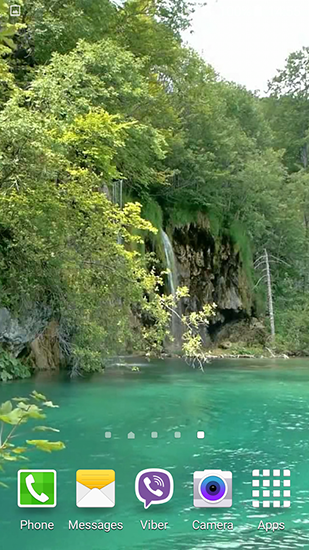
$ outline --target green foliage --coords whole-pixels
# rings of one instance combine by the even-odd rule
[[[103,172],[100,163],[106,156],[106,140],[112,147],[114,166],[109,175],[109,179],[121,176],[126,182],[127,189],[136,189],[140,191],[152,185],[165,183],[168,172],[162,169],[162,161],[165,155],[166,144],[164,135],[148,121],[146,125],[141,119],[139,111],[151,101],[147,81],[142,74],[143,62],[109,40],[105,40],[92,45],[80,41],[75,50],[67,55],[55,54],[50,65],[40,70],[24,100],[30,103],[34,112],[39,112],[55,124],[51,131],[65,131],[62,142],[67,140],[78,156],[79,164],[83,167],[86,162],[91,163],[97,173],[106,179],[107,173]],[[113,141],[105,128],[108,119],[113,127],[114,137]],[[114,128],[118,122],[118,131]]]
[[[51,401],[47,401],[46,397],[34,390],[28,397],[21,397],[15,398],[0,405],[0,470],[3,471],[3,464],[9,462],[26,461],[28,452],[34,447],[39,450],[50,453],[50,452],[63,450],[66,447],[62,441],[36,440],[26,440],[26,445],[22,446],[15,444],[15,438],[18,434],[19,427],[31,421],[35,421],[45,419],[46,415],[45,413],[46,407],[57,407]],[[41,426],[34,426],[33,430],[58,432],[60,431],[51,427]],[[0,486],[6,486],[2,482]]]
[[[309,118],[308,83],[309,48],[302,48],[301,50],[290,54],[286,62],[284,69],[279,71],[269,84],[269,98],[264,100],[264,108],[274,130],[275,144],[277,148],[284,150],[284,160],[286,165],[290,172],[297,171],[303,166],[308,164],[308,138]]]
[[[295,296],[294,300],[285,300],[281,305],[279,300],[276,322],[277,333],[276,344],[277,349],[297,355],[309,355],[309,299],[308,292]]]
[[[25,52],[29,65],[48,63],[53,52],[67,53],[72,50],[80,39],[85,39],[91,43],[103,38],[113,25],[117,11],[115,4],[106,0],[102,0],[98,3],[94,0],[69,0],[65,3],[61,2],[51,2],[47,0],[24,0],[24,8],[26,28],[17,38],[17,47]]]
[[[1,111],[0,182],[2,192],[0,196],[2,246],[1,250],[2,283],[7,306],[18,311],[20,307],[35,303],[47,306],[60,324],[60,344],[74,370],[101,370],[107,355],[119,353],[134,341],[134,349],[143,349],[144,341],[142,330],[133,340],[131,326],[131,307],[145,309],[144,294],[153,292],[157,285],[156,279],[149,274],[132,244],[141,242],[140,232],[156,232],[152,225],[140,217],[141,205],[129,203],[121,210],[110,202],[102,191],[102,183],[109,184],[118,176],[139,187],[161,179],[154,166],[154,159],[162,157],[157,130],[132,118],[125,121],[121,114],[109,114],[102,104],[114,112],[121,104],[125,111],[130,110],[136,100],[148,92],[138,71],[140,63],[111,43],[104,42],[93,46],[79,44],[76,51],[66,56],[55,56],[48,68],[40,70],[29,91],[20,93]],[[140,156],[144,149],[144,162],[132,163],[137,148]]]
[[[200,215],[199,211],[192,207],[190,203],[185,206],[178,202],[175,206],[168,210],[169,221],[170,227],[182,227],[187,225],[191,223],[197,223],[202,216]]]
[[[229,227],[229,234],[235,246],[235,251],[239,251],[243,265],[247,275],[247,281],[252,283],[253,254],[252,253],[252,245],[244,226],[240,222],[236,221]]]
[[[156,232],[150,231],[140,233],[143,240],[143,254],[145,254],[145,242],[151,248],[152,254],[148,257],[149,265],[156,266],[161,262],[161,264],[165,265],[165,254],[162,239],[163,217],[162,209],[158,203],[150,197],[147,197],[144,204],[143,204],[141,213],[142,217],[150,222],[152,226],[158,230]]]
[[[16,309],[22,304],[38,302],[52,308],[56,318],[60,318],[62,344],[76,366],[89,370],[102,369],[104,355],[119,352],[129,336],[131,302],[143,302],[144,287],[148,276],[139,257],[126,249],[128,243],[137,242],[141,239],[133,233],[133,229],[155,231],[150,224],[140,217],[141,205],[128,203],[121,212],[117,206],[113,206],[103,193],[98,191],[102,174],[107,180],[113,177],[112,154],[117,148],[119,136],[125,127],[104,112],[90,118],[93,123],[79,119],[73,133],[71,126],[58,136],[58,128],[46,130],[40,118],[19,107],[10,105],[2,114],[3,123],[1,130],[6,140],[13,139],[23,144],[20,148],[8,149],[3,138],[2,167],[2,187],[5,191],[0,196],[0,207],[3,212],[1,221],[3,238],[1,259],[3,271],[2,286],[10,299],[9,306]],[[8,169],[14,155],[19,168]],[[87,156],[87,160],[80,165],[79,151]],[[31,132],[32,140],[22,141]],[[116,240],[120,234],[123,245]],[[45,170],[39,169],[43,161]]]
[[[0,354],[0,380],[4,382],[17,378],[26,378],[30,377],[31,373],[30,369],[24,364],[19,360],[15,358],[9,353],[1,349]]]
[[[94,0],[70,0],[65,3],[46,0],[24,0],[24,10],[26,14],[26,28],[18,38],[18,47],[26,53],[25,57],[31,65],[48,63],[54,51],[65,53],[73,50],[80,39],[93,43],[99,41],[107,36],[115,37],[121,42],[125,49],[130,49],[136,55],[142,57],[151,57],[154,62],[160,55],[171,62],[177,52],[176,46],[179,41],[180,32],[186,29],[190,24],[191,17],[199,3],[194,1],[174,0],[132,0],[121,3],[116,3],[105,0],[98,2]]]
[[[11,54],[14,47],[13,37],[20,25],[10,23],[9,18],[9,6],[5,0],[0,0],[0,106],[4,99],[6,99],[8,95],[8,90],[12,90],[13,86],[13,78],[7,58]]]
[[[253,346],[249,346],[244,343],[240,342],[236,344],[232,344],[227,351],[222,352],[220,349],[220,351],[223,355],[242,356],[248,356],[253,358],[256,357],[267,356],[267,353],[265,353],[265,349],[263,347]]]
[[[207,363],[207,354],[203,348],[202,339],[200,333],[200,328],[208,326],[210,318],[215,315],[216,304],[208,304],[203,306],[200,312],[193,312],[186,316],[182,316],[182,321],[184,325],[185,329],[183,336],[183,344],[182,349],[183,355],[187,363],[188,363],[195,368],[196,366],[203,370],[204,363]]]
[[[41,111],[52,114],[58,119],[64,119],[71,123],[77,114],[84,114],[89,112],[90,107],[106,108],[110,114],[124,112],[129,115],[135,110],[137,102],[142,102],[148,99],[147,83],[142,75],[143,61],[135,58],[130,52],[126,51],[108,39],[91,44],[80,40],[73,52],[63,55],[55,52],[50,64],[38,70],[35,78],[32,83],[29,95],[29,100],[33,106]]]
[[[142,210],[142,214],[143,218],[149,221],[153,227],[154,227],[158,230],[162,228],[163,224],[163,215],[162,210],[159,205],[156,201],[150,198],[149,198],[145,204],[143,206]]]
[[[70,0],[64,4],[47,0],[25,0],[23,26],[11,25],[4,3],[0,2],[0,74],[1,78],[0,131],[0,273],[2,303],[16,314],[35,306],[47,308],[59,325],[59,337],[62,352],[73,369],[90,371],[101,370],[107,356],[130,350],[162,352],[171,313],[164,305],[163,283],[158,272],[164,263],[161,229],[196,224],[208,229],[215,241],[215,256],[222,239],[229,239],[242,260],[238,284],[249,311],[252,301],[253,256],[265,247],[279,262],[272,269],[276,304],[281,304],[287,281],[294,293],[307,278],[309,253],[308,245],[307,148],[309,124],[307,89],[308,49],[293,54],[270,86],[270,97],[262,101],[242,87],[223,81],[201,57],[182,43],[181,32],[188,27],[196,3],[179,0],[128,0],[121,4],[103,0]],[[120,179],[123,183],[125,208],[121,209],[109,200],[113,186]],[[201,343],[197,333],[185,344],[198,355]],[[19,368],[15,365],[1,370],[15,376]]]
[[[305,316],[308,288],[308,235],[308,145],[309,113],[308,80],[309,48],[302,48],[302,50],[290,54],[283,69],[279,71],[269,84],[269,97],[262,101],[264,111],[271,124],[274,147],[279,150],[286,169],[283,185],[278,187],[277,200],[281,208],[274,217],[269,232],[268,242],[271,242],[273,258],[272,273],[274,282],[277,334],[277,345],[283,349],[285,344],[287,349],[298,353],[302,350],[307,353],[308,346],[306,340],[307,325]]]
[[[208,210],[207,215],[207,217],[209,221],[209,225],[211,233],[214,237],[215,239],[219,236],[223,226],[223,213],[219,211],[214,207],[213,208]]]
[[[1,57],[10,52],[11,49],[14,48],[14,43],[12,39],[16,31],[16,26],[9,22],[9,6],[5,0],[0,0],[0,19],[1,23],[0,32],[0,43],[1,47],[0,52]],[[5,49],[5,46],[10,49]]]

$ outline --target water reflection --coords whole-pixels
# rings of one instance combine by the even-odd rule
[[[21,516],[16,505],[16,476],[11,465],[6,468],[8,482],[12,489],[5,494],[5,506],[1,505],[0,525],[2,547],[12,547],[33,548],[34,543],[46,550],[62,549],[75,550],[111,548],[115,550],[150,549],[188,550],[237,548],[248,549],[290,549],[309,548],[309,479],[308,458],[309,436],[309,372],[306,361],[247,362],[223,361],[208,365],[204,373],[192,370],[181,363],[169,360],[163,362],[139,362],[141,372],[135,375],[124,367],[123,371],[82,381],[40,380],[35,386],[61,407],[52,412],[52,422],[61,429],[61,437],[66,441],[67,451],[54,455],[33,454],[32,467],[54,467],[59,473],[59,504],[51,513],[57,527],[51,534],[30,533],[27,540],[17,527]],[[102,514],[97,510],[84,512],[75,508],[75,470],[82,468],[107,468],[116,469],[116,510],[104,510]],[[251,498],[252,469],[289,468],[291,472],[291,509],[253,509]],[[231,470],[233,474],[233,505],[231,509],[202,510],[193,508],[193,472],[205,469]],[[162,467],[171,471],[175,484],[175,493],[169,504],[144,512],[134,493],[134,480],[137,472],[148,467]],[[124,521],[124,532],[108,534],[108,539],[97,532],[68,532],[67,519],[96,520],[103,517],[107,521]],[[0,386],[0,401],[32,390],[33,380]],[[233,521],[234,531],[193,530],[192,523],[195,519],[206,522]],[[163,533],[142,531],[138,521],[152,518],[156,521],[169,521],[169,529]],[[260,521],[285,522],[285,530],[272,533],[256,529]],[[205,430],[205,438],[199,441],[195,435],[198,430]],[[136,435],[135,440],[128,441],[127,433],[132,430]],[[152,440],[150,436],[152,430],[158,431],[158,438]],[[106,429],[112,432],[111,440],[104,437]],[[181,438],[174,439],[175,430],[181,431]]]

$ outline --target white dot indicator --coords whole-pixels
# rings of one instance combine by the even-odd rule
[[[158,438],[158,432],[154,431],[152,432],[151,433],[151,438]]]
[[[110,431],[106,431],[105,434],[105,438],[111,438],[112,435]]]
[[[200,439],[204,439],[205,435],[205,432],[203,431],[198,431],[197,434],[197,438]]]
[[[181,438],[181,432],[177,431],[174,433],[174,437],[177,438]]]

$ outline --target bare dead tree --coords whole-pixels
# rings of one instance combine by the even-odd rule
[[[262,282],[266,283],[267,287],[267,293],[268,309],[270,321],[271,341],[274,342],[275,338],[275,319],[273,303],[272,283],[271,278],[271,273],[270,264],[273,262],[277,262],[282,263],[290,267],[290,266],[287,262],[268,253],[267,249],[265,248],[262,255],[255,261],[254,266],[255,269],[261,270],[262,275],[257,282],[254,288],[255,288]]]
[[[254,265],[255,269],[262,269],[262,275],[255,286],[256,288],[262,281],[267,283],[268,307],[270,321],[271,339],[272,343],[275,338],[275,324],[273,303],[273,299],[271,279],[271,275],[269,257],[268,253],[265,247],[263,254],[256,261]]]

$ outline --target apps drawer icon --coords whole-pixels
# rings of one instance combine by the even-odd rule
[[[110,508],[115,506],[115,470],[78,470],[76,473],[76,506],[83,508]]]

